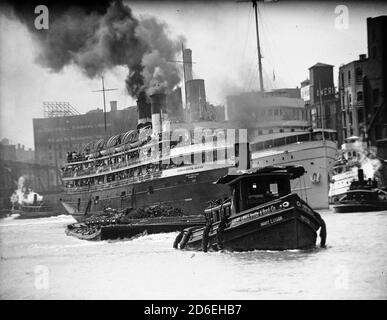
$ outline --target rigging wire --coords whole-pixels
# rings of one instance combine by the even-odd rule
[[[280,61],[279,60],[280,64],[284,66],[286,70],[288,75],[290,76],[293,83],[297,83],[293,77],[291,72],[289,72],[288,65],[283,59],[281,54],[281,50],[278,50],[278,46],[277,46],[275,41],[274,38],[270,37],[265,37],[267,41],[268,45],[267,48],[271,47],[274,51],[274,52],[278,53],[277,56]],[[269,34],[274,34],[276,33],[271,31],[271,28],[269,28],[270,22],[270,20],[268,25],[260,16],[260,20],[262,25],[262,29],[266,30]],[[267,15],[266,21],[269,20],[269,15]],[[279,77],[282,81],[283,79],[284,78],[280,77]],[[260,15],[260,13],[258,10],[258,14]],[[278,73],[277,75],[276,73],[276,77],[278,77]],[[265,32],[263,31],[263,33],[267,33]]]
[[[248,22],[246,32],[246,36],[244,44],[242,57],[242,61],[244,60],[246,47],[250,32],[249,33],[250,29],[251,17],[252,8],[250,5],[249,7]]]

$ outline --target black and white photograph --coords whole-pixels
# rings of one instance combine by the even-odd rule
[[[214,0],[210,1],[130,0],[32,0],[24,2],[5,0],[0,5],[0,300],[107,300],[154,301],[139,310],[143,316],[183,317],[188,316],[240,315],[250,310],[239,300],[387,300],[387,291],[387,9],[387,1]],[[203,301],[183,308],[172,301]]]

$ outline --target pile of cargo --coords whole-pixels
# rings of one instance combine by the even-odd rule
[[[183,210],[179,208],[175,208],[171,206],[159,204],[155,204],[157,205],[146,206],[136,209],[130,210],[126,210],[125,214],[120,218],[120,223],[130,222],[131,219],[144,219],[148,218],[169,217],[175,217],[184,216]]]
[[[100,233],[109,233],[109,238],[115,238],[115,234],[122,233],[123,227],[125,230],[125,234],[141,233],[150,228],[155,228],[154,225],[164,223],[176,225],[176,223],[186,223],[184,222],[179,222],[179,218],[186,217],[181,209],[166,205],[158,204],[156,205],[146,206],[136,209],[130,209],[130,208],[118,211],[118,210],[110,208],[105,208],[104,211],[98,214],[94,214],[80,223],[75,223],[68,226],[66,232],[67,235],[71,235],[81,239],[92,240],[98,240],[106,238]],[[162,230],[169,230],[164,228]]]

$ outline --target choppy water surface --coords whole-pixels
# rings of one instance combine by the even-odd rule
[[[63,216],[30,220],[18,220],[7,218],[0,220],[0,298],[7,299],[188,299],[387,299],[387,212],[337,214],[322,212],[328,231],[327,248],[304,251],[293,250],[281,252],[259,251],[243,253],[229,253],[225,252],[207,253],[174,250],[171,246],[177,233],[150,235],[128,241],[112,241],[90,242],[66,236],[64,232],[66,225],[74,221],[71,217]]]

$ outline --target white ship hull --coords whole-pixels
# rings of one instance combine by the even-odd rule
[[[304,167],[307,173],[302,177],[293,181],[291,188],[314,209],[325,209],[329,208],[329,199],[328,195],[329,187],[329,177],[328,175],[334,164],[337,150],[337,146],[335,142],[328,140],[323,141],[309,141],[290,144],[254,152],[252,154],[252,167],[257,167],[283,165],[299,165]]]

